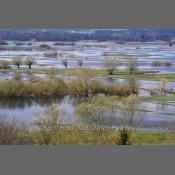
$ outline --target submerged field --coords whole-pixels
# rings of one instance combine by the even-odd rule
[[[72,43],[68,42],[57,44],[53,42],[23,42],[19,45],[15,45],[13,41],[7,41],[10,43],[6,46],[1,46],[0,55],[0,110],[1,116],[6,116],[6,118],[15,118],[24,122],[30,129],[37,117],[37,112],[49,109],[54,103],[65,112],[63,121],[67,124],[78,123],[77,117],[83,113],[83,122],[86,122],[90,115],[92,121],[97,123],[97,119],[94,120],[93,116],[104,117],[102,113],[112,118],[109,125],[122,125],[118,120],[122,120],[122,115],[126,115],[126,108],[131,110],[130,106],[124,106],[132,97],[137,98],[138,102],[134,107],[134,111],[128,111],[136,116],[136,118],[142,116],[142,122],[137,128],[150,131],[140,131],[136,133],[133,140],[133,144],[163,144],[174,143],[173,139],[174,135],[175,109],[175,46],[170,47],[166,42],[159,41],[153,42],[131,42],[119,44],[112,42],[80,41]],[[110,131],[101,136],[96,136],[100,133],[92,133],[88,134],[71,132],[65,134],[63,144],[71,143],[74,144],[114,144],[118,131]],[[114,60],[116,64],[113,71],[110,75],[109,66],[114,66]],[[103,125],[104,119],[98,118]],[[112,107],[112,111],[108,109],[106,106]],[[42,113],[41,117],[46,115],[46,113]],[[60,141],[55,141],[56,145]],[[96,108],[91,107],[96,105]],[[132,73],[132,66],[134,68]],[[87,114],[86,120],[84,118]]]

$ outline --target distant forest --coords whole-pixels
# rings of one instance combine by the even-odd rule
[[[0,29],[0,40],[11,40],[28,41],[32,40],[41,41],[76,41],[87,40],[108,41],[124,42],[135,41],[140,41],[144,42],[149,41],[161,40],[170,42],[174,37],[175,39],[175,29],[126,29],[122,30],[108,29]]]

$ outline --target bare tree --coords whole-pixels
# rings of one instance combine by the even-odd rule
[[[78,70],[79,72],[79,76],[80,74],[79,79],[80,80],[82,85],[83,85],[85,89],[85,93],[88,97],[90,86],[90,82],[91,72],[89,68],[84,68],[80,70]]]
[[[168,80],[164,78],[161,78],[159,82],[158,80],[159,91],[160,89],[160,94],[162,97],[163,93],[165,93],[168,87]]]
[[[130,74],[132,74],[136,71],[138,70],[138,66],[136,60],[138,59],[134,58],[131,57],[127,59],[127,66]]]
[[[109,75],[113,75],[117,68],[117,60],[116,59],[112,59],[110,60],[106,60],[104,64],[105,64],[105,66],[106,70]]]
[[[23,60],[23,56],[16,56],[12,58],[14,59],[13,60],[14,66],[15,64],[18,68],[19,70],[20,68],[21,63],[22,65]]]
[[[77,62],[80,68],[81,68],[83,64],[83,60],[81,59],[80,58]]]
[[[34,121],[34,125],[36,125],[39,129],[42,135],[43,141],[46,144],[51,144],[52,140],[53,137],[57,135],[56,134],[60,128],[60,127],[64,120],[64,117],[65,111],[60,107],[55,104],[52,104],[49,108],[43,111],[43,114],[42,111],[36,112],[37,119]]]
[[[115,100],[111,97],[106,96],[103,94],[99,94],[95,96],[87,103],[82,103],[77,106],[77,113],[78,121],[82,122],[89,125],[98,126],[106,126],[111,125],[112,121],[113,113],[112,106],[113,104],[114,106],[116,98]]]
[[[31,67],[35,62],[35,58],[32,56],[27,56],[25,59],[25,63],[29,68],[30,70],[31,68]]]
[[[138,99],[135,95],[132,95],[122,99],[121,104],[121,114],[120,121],[121,129],[119,130],[120,134],[120,136],[117,142],[119,143],[117,144],[131,144],[131,138],[130,138],[132,131],[136,129],[141,123],[143,119],[144,111],[143,113],[142,109],[138,109],[139,100]]]
[[[28,134],[28,130],[25,124],[17,120],[13,117],[14,118],[10,118],[7,116],[1,115],[0,118],[0,144],[3,145],[20,144],[30,144],[31,142],[30,138]]]
[[[62,59],[62,63],[65,67],[67,70],[68,64],[68,59]]]
[[[0,69],[9,69],[10,67],[9,66],[9,62],[7,61],[1,61],[0,64]]]

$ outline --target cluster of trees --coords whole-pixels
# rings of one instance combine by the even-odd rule
[[[90,29],[83,32],[80,31],[82,30],[75,30],[73,33],[72,30],[64,29],[65,30],[49,29],[42,30],[38,29],[1,29],[0,32],[0,36],[1,40],[15,40],[28,41],[34,39],[38,41],[69,41],[88,40],[92,40],[105,41],[109,40],[118,41],[147,41],[162,40],[167,41],[170,43],[171,38],[175,36],[175,32],[172,28],[172,30],[164,29],[160,30],[152,29],[147,30],[141,29],[116,30],[90,30]]]
[[[155,67],[167,66],[171,66],[173,64],[169,61],[154,61],[154,63],[153,61],[151,65]]]
[[[27,65],[30,70],[31,68],[31,67],[35,62],[35,58],[32,56],[28,56],[24,58],[23,56],[17,56],[13,57],[13,64],[17,66],[18,69],[20,69],[20,65],[25,64]]]
[[[117,70],[118,63],[119,65],[119,60],[115,57],[111,58],[113,59],[107,60],[106,60],[104,64],[105,66],[106,72],[107,70],[108,75],[114,75],[118,69]],[[138,67],[137,60],[136,58],[129,57],[131,58],[126,58],[126,65],[128,70],[130,74],[132,74],[138,71]]]
[[[67,69],[68,67],[69,59],[67,58],[63,58],[61,61],[63,66]],[[84,62],[83,63],[83,58],[82,60],[81,58],[77,60],[77,63],[80,68],[82,67]]]
[[[18,55],[20,56],[14,56],[12,59],[12,65],[13,63],[16,67],[17,66],[18,69],[20,69],[20,66],[25,64],[26,65],[27,65],[29,69],[31,69],[33,64],[35,63],[35,57],[31,56],[25,56],[27,57],[22,56]],[[0,68],[3,69],[8,69],[11,67],[9,66],[11,63],[6,61],[2,61],[0,64]]]

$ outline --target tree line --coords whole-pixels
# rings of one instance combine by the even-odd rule
[[[45,31],[39,30],[25,30],[25,32],[21,29],[16,30],[12,30],[2,29],[4,30],[0,30],[0,40],[9,40],[28,41],[34,39],[38,41],[70,41],[89,40],[106,41],[110,40],[117,41],[144,41],[150,41],[159,40],[170,41],[173,36],[174,38],[175,34],[175,30],[128,30],[124,31],[108,30],[96,30],[93,32],[86,32],[82,33],[77,31],[73,32],[70,31],[72,30],[60,30],[62,31],[56,30],[43,30]]]

